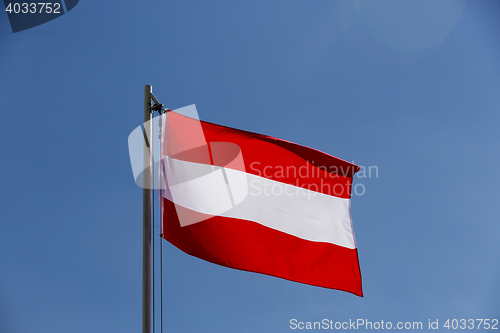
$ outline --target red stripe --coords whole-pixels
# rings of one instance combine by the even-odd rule
[[[179,222],[174,204],[167,199],[163,199],[163,227],[165,239],[186,253],[213,263],[241,270],[265,274],[298,282],[328,288],[342,290],[362,297],[361,278],[357,250],[342,247],[328,243],[307,241],[285,233],[266,227],[254,222],[238,219],[217,216],[195,224],[180,228]]]
[[[201,121],[201,125],[207,142],[232,142],[240,147],[245,167],[242,171],[273,180],[333,196],[344,198],[350,198],[351,192],[352,176],[359,170],[358,166],[317,150],[297,144],[276,138]],[[176,145],[171,149],[165,149],[165,151],[178,151],[183,153],[171,156],[183,160],[200,163],[210,164],[207,146],[184,151],[181,147],[185,144],[195,146],[200,140],[196,137],[191,138],[188,133],[197,132],[188,130],[197,128],[199,121],[171,112],[168,119],[167,137],[164,142],[168,146]],[[219,165],[215,160],[214,165]]]

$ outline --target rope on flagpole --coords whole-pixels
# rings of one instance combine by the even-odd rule
[[[155,200],[153,199],[152,202],[152,226],[153,230],[152,237],[152,283],[152,296],[153,328],[153,333],[155,333],[156,322],[155,315],[156,312],[155,307],[155,265],[156,267],[155,254],[156,249],[155,246],[155,203],[154,205]],[[151,140],[152,164],[153,167],[152,171],[154,171],[155,159],[155,154],[153,142],[155,141],[154,136],[154,126],[152,126]],[[163,104],[159,104],[155,103],[151,108],[151,113],[153,114],[152,119],[154,119],[154,112],[157,110],[160,116],[160,127],[161,125],[161,115]],[[154,199],[155,188],[156,187],[152,186],[152,197]],[[152,182],[154,179],[154,174],[155,173],[151,172]],[[162,280],[160,280],[160,284],[162,285]],[[159,132],[161,133],[161,127]],[[158,195],[159,193],[158,189],[157,191]],[[161,247],[161,240],[160,245]]]
[[[152,210],[152,230],[153,228],[152,246],[152,310],[153,333],[155,333],[156,322],[155,309],[155,267],[156,263],[155,258],[155,219],[155,211],[154,200],[151,200]],[[163,104],[159,103],[151,92],[150,97],[154,100],[155,104],[149,108],[152,115],[151,120],[154,120],[154,112],[157,111],[160,117],[159,120],[159,137],[161,146],[162,122],[162,113],[170,109],[163,109]],[[162,242],[160,239],[160,310],[161,332],[163,333],[163,306],[162,275],[163,270],[162,247]],[[153,144],[154,138],[154,126],[151,126],[152,128],[150,148],[152,163],[150,163],[153,172],[155,163],[154,157],[155,153]],[[160,237],[163,237],[161,212],[159,209],[160,219]],[[154,199],[154,185],[151,188],[151,195]],[[155,173],[151,172],[151,183],[153,182]],[[160,172],[158,175],[158,181],[160,181]],[[159,188],[156,193],[160,194]],[[159,208],[161,208],[160,204]]]
[[[152,294],[152,309],[153,333],[155,333],[155,328],[156,324],[155,317],[155,241],[154,243],[155,235],[155,220],[154,189],[155,187],[152,183],[151,190],[152,192],[151,197],[153,198],[152,203],[152,231],[153,229],[152,236]],[[151,140],[151,154],[152,162],[151,164],[152,168],[151,172],[152,182],[153,183],[154,177],[154,154],[155,156],[153,141],[154,143],[154,126],[150,126],[152,127]],[[154,110],[152,112],[152,122],[154,118]]]
[[[161,229],[160,238],[160,278],[161,282],[160,287],[160,299],[161,323],[161,333],[163,333],[163,288],[162,290],[163,280],[163,252],[162,248],[163,240],[162,241],[163,235],[163,226],[162,219],[161,204],[160,206],[160,231]],[[162,200],[162,198],[159,199]]]
[[[162,247],[163,241],[162,242],[163,234],[163,228],[161,206],[161,202],[162,198],[160,196],[161,190],[160,186],[157,191],[160,200],[160,204],[158,208],[159,217],[160,241],[159,247],[160,247],[160,305],[160,329],[161,333],[163,333],[163,245]],[[163,109],[163,104],[155,104],[152,109],[154,113],[154,111],[158,111],[159,117],[159,128],[158,137],[160,144],[159,148],[160,154],[158,164],[161,165],[161,147],[162,125],[162,114],[167,112],[170,108]],[[159,166],[158,171],[158,181],[161,185],[161,169]],[[153,303],[154,301],[154,287],[153,289]],[[155,263],[154,258],[154,251],[153,254],[153,263]],[[153,266],[153,276],[154,274],[154,264]],[[153,241],[153,249],[154,247],[154,239]],[[153,333],[155,329],[153,326]],[[156,325],[154,318],[153,321]],[[154,304],[153,307],[154,310]]]
[[[161,202],[162,198],[160,197],[159,213],[160,215],[159,219],[160,225],[160,283],[160,327],[161,333],[163,333],[163,275],[163,251],[162,247],[163,241],[163,224],[161,207]],[[167,113],[168,108],[158,112],[160,113],[159,126],[159,136],[160,144],[160,164],[161,162],[161,149],[162,121],[162,112]],[[159,168],[159,180],[161,185],[161,168]],[[161,193],[161,191],[158,192]]]
[[[153,138],[152,114],[156,111],[161,112],[163,108],[163,104],[159,103],[153,94],[151,85],[144,85],[143,115],[143,129],[144,139],[143,162],[144,169],[143,174],[143,238],[142,279],[142,333],[151,333],[151,322],[153,318],[153,333],[155,330],[155,299],[154,252],[154,232],[154,203],[151,199],[154,194],[154,186],[151,186],[154,175],[152,171],[154,164],[154,150],[152,146]],[[153,249],[153,263],[151,262],[152,256],[151,252]],[[150,276],[153,269],[153,277]],[[153,316],[150,315],[153,308]],[[153,221],[153,228],[150,226]],[[151,106],[153,100],[155,104]],[[150,287],[153,283],[153,288]]]

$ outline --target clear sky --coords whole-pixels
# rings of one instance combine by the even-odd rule
[[[217,266],[189,256],[164,241],[164,332],[290,332],[290,320],[305,321],[364,319],[374,322],[424,322],[439,320],[440,329],[447,319],[500,319],[500,175],[495,166],[500,165],[500,2],[495,0],[358,1],[218,1],[81,1],[72,11],[46,24],[13,35],[5,12],[0,13],[0,157],[0,333],[103,332],[141,332],[142,245],[142,190],[134,184],[127,147],[128,134],[142,122],[143,85],[151,84],[155,95],[170,109],[196,104],[201,119],[300,143],[372,169],[371,177],[355,178],[354,184],[363,184],[366,193],[352,197],[352,216],[358,249],[365,297]]]

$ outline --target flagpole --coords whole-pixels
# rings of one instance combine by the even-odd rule
[[[143,277],[142,300],[142,333],[151,333],[151,171],[151,160],[153,152],[149,152],[150,145],[147,141],[152,140],[151,132],[152,133],[151,111],[152,89],[152,85],[145,85],[144,90],[144,121],[145,140],[143,166],[144,166],[143,179]]]

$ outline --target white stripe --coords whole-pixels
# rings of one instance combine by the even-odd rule
[[[227,168],[219,168],[214,172],[212,166],[178,160],[166,157],[164,164],[170,191],[164,192],[164,196],[176,204],[206,215],[201,219],[202,214],[196,214],[196,220],[188,221],[180,221],[182,226],[199,222],[215,215],[252,221],[262,225],[306,240],[330,243],[352,249],[356,248],[350,215],[350,200],[324,194],[239,171]],[[229,185],[225,182],[222,171],[226,172]],[[230,194],[233,198],[234,208],[231,203]]]

